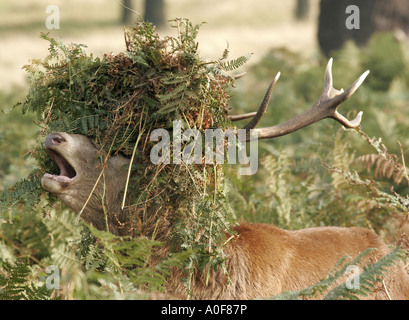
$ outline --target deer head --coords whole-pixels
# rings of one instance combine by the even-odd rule
[[[119,200],[126,178],[126,171],[122,168],[130,162],[126,157],[119,155],[107,157],[94,145],[90,139],[82,135],[62,133],[54,133],[47,135],[44,143],[46,151],[57,165],[60,171],[58,175],[46,173],[41,179],[42,186],[45,190],[54,194],[64,203],[75,211],[81,213],[82,218],[99,229],[104,229],[119,234],[118,226],[125,218],[120,206]]]

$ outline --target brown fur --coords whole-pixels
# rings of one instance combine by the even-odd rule
[[[224,250],[228,257],[227,268],[231,283],[227,284],[228,279],[221,271],[213,273],[208,286],[204,285],[204,279],[199,277],[194,288],[193,297],[204,299],[241,299],[268,298],[283,292],[303,289],[323,279],[342,257],[347,255],[353,258],[368,248],[375,248],[367,260],[372,263],[380,259],[389,252],[388,248],[378,236],[368,229],[358,228],[321,227],[291,231],[283,230],[272,225],[262,224],[245,224],[236,227],[237,235]],[[393,269],[390,276],[385,280],[385,286],[376,291],[369,299],[389,299],[386,289],[392,299],[409,299],[409,278],[401,265],[397,265]],[[171,293],[179,293],[184,291],[177,274],[171,287],[176,289]]]
[[[389,250],[383,241],[372,231],[361,228],[322,227],[290,231],[283,230],[272,225],[244,223],[234,228],[236,233],[223,249],[227,257],[226,264],[227,274],[221,270],[197,273],[194,278],[192,297],[199,299],[242,299],[265,298],[290,290],[300,290],[313,284],[324,278],[334,267],[339,260],[346,255],[353,258],[368,248],[375,248],[366,262],[374,262],[382,258]],[[65,158],[75,170],[77,175],[67,188],[57,179],[44,176],[42,182],[43,187],[56,195],[65,203],[77,212],[82,209],[101,172],[103,165],[93,162],[99,150],[84,136],[58,133],[63,142],[50,146],[53,150]],[[127,221],[126,212],[121,210],[122,190],[127,176],[122,167],[130,161],[118,155],[107,159],[102,177],[96,186],[91,198],[82,214],[84,220],[102,230],[108,229],[115,234],[120,235],[125,234],[122,225]],[[400,263],[390,269],[390,275],[384,280],[384,285],[374,292],[370,299],[386,299],[390,298],[395,299],[409,299],[409,278]],[[182,271],[175,269],[168,280],[168,293],[176,297],[186,297],[186,288],[180,281],[184,275]],[[161,217],[163,222],[160,228],[160,240],[167,241],[172,225],[166,217],[170,214],[165,212]],[[151,231],[157,222],[156,215],[146,219],[144,229]],[[157,259],[165,258],[170,246],[166,245],[158,254]],[[103,195],[105,201],[103,207],[100,200]],[[209,277],[206,282],[207,273]]]

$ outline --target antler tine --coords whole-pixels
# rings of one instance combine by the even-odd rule
[[[359,112],[357,116],[352,120],[348,120],[337,111],[338,107],[351,96],[359,87],[368,75],[369,71],[364,72],[347,90],[336,90],[333,86],[332,67],[333,59],[331,58],[327,65],[325,73],[324,87],[321,95],[313,105],[301,114],[290,119],[284,123],[265,128],[255,129],[265,111],[270,98],[272,89],[278,79],[279,74],[270,86],[259,110],[255,116],[243,129],[247,129],[247,141],[250,141],[250,129],[254,129],[258,135],[258,139],[263,139],[272,138],[288,134],[297,130],[326,118],[333,118],[349,129],[359,127],[362,117],[363,112]]]
[[[327,98],[332,99],[337,102],[334,109],[331,117],[339,122],[344,126],[348,128],[355,128],[359,126],[361,122],[363,113],[361,110],[356,117],[352,120],[347,119],[337,111],[340,104],[350,98],[364,81],[370,72],[369,70],[365,71],[345,92],[342,88],[341,90],[336,90],[332,85],[332,57],[327,65],[325,84],[324,91],[327,90]],[[326,87],[329,86],[329,88]]]
[[[247,73],[248,72],[244,72],[233,76],[234,79],[236,80],[246,75]]]
[[[227,116],[227,119],[233,122],[236,121],[242,120],[254,117],[257,113],[258,112],[253,112],[244,114],[237,115],[233,115]]]
[[[262,117],[265,113],[269,103],[274,87],[278,80],[281,74],[279,71],[273,80],[270,84],[264,98],[262,103],[257,112],[251,121],[241,129],[247,129],[247,130],[255,128],[261,120]]]
[[[227,116],[227,119],[233,122],[250,118],[254,118],[243,128],[246,129],[250,129],[255,128],[261,119],[265,112],[269,103],[272,93],[274,87],[278,80],[280,76],[280,72],[278,72],[276,76],[269,86],[269,87],[264,98],[262,103],[257,112],[245,113],[247,114],[233,115]]]
[[[359,126],[361,121],[363,112],[361,111],[359,112],[355,118],[356,119],[350,120],[346,119],[345,117],[340,114],[336,109],[333,116],[334,120],[335,119],[346,127],[349,128],[355,128]],[[367,70],[343,93],[345,101],[346,100],[353,95],[353,94],[359,87],[364,81],[370,72],[371,71]]]
[[[324,83],[323,94],[330,95],[333,89],[333,81],[332,70],[333,58],[330,58],[330,59],[326,67]],[[342,92],[342,89],[341,90]]]
[[[359,87],[364,81],[369,74],[371,72],[368,70],[362,74],[345,92],[345,100],[349,98]]]

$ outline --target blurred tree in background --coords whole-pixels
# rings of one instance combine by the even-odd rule
[[[130,9],[132,9],[132,0],[123,0],[123,5],[122,16],[121,20],[122,24],[130,24],[132,21],[132,13]]]
[[[144,16],[144,20],[150,22],[158,28],[165,26],[165,7],[164,0],[145,0],[144,3],[145,3],[144,7],[145,9]],[[123,0],[123,7],[121,20],[122,24],[131,24],[134,18],[132,10],[133,7],[132,0]]]
[[[409,32],[409,8],[407,0],[390,0],[386,1],[382,0],[321,0],[320,5],[320,12],[318,24],[318,39],[321,50],[328,57],[333,50],[339,49],[348,40],[352,40],[360,46],[366,44],[372,34],[378,31],[388,31],[401,30],[407,33]],[[349,5],[356,5],[359,9],[359,29],[348,29],[345,24],[348,16],[346,10]]]
[[[164,27],[165,23],[164,0],[145,0],[145,7],[144,20],[150,22],[158,28]]]
[[[309,14],[310,9],[310,5],[309,0],[297,0],[297,3],[295,12],[295,16],[297,20],[300,20],[307,19]]]

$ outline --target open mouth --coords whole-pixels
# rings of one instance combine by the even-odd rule
[[[62,181],[63,182],[71,182],[76,176],[77,175],[75,170],[66,159],[57,152],[52,149],[46,146],[46,150],[49,155],[56,164],[60,170],[60,174],[59,175],[55,175],[47,173],[43,176],[50,178]]]

